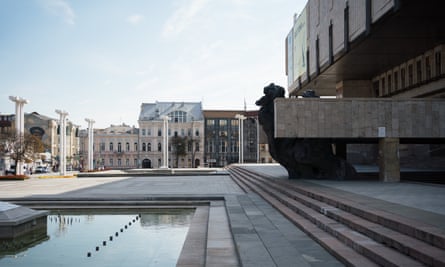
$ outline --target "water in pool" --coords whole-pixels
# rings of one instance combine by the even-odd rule
[[[183,245],[194,210],[190,209],[185,210],[155,211],[135,211],[135,213],[115,214],[61,212],[53,213],[47,217],[47,234],[49,238],[24,251],[0,256],[0,266],[4,267],[15,266],[31,266],[35,267],[46,266],[153,266],[175,266]]]

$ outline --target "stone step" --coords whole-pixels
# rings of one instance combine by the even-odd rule
[[[368,267],[378,266],[377,264],[353,250],[353,249],[349,247],[318,227],[310,221],[292,210],[281,202],[250,182],[245,180],[238,174],[232,172],[231,175],[236,182],[244,187],[249,191],[253,191],[262,197],[267,201],[275,208],[281,212],[282,214],[296,225],[309,236],[315,240],[329,252],[333,255],[340,261],[347,266],[361,266]]]
[[[379,264],[385,266],[396,266],[401,264],[404,266],[421,266],[425,264],[429,266],[445,266],[445,252],[441,249],[414,238],[385,227],[374,222],[350,213],[337,207],[349,206],[332,196],[319,195],[324,192],[306,191],[300,188],[295,189],[296,186],[285,182],[276,182],[276,179],[272,179],[253,173],[241,168],[232,168],[230,172],[234,171],[239,178],[252,187],[253,186],[258,190],[262,190],[263,194],[269,198],[274,198],[290,209],[304,217],[338,239]],[[354,206],[358,214],[363,213],[363,211]],[[319,201],[321,200],[328,200],[327,202]]]
[[[325,203],[308,197],[295,192],[291,186],[284,186],[259,177],[254,178],[260,180],[270,188],[272,188],[292,199],[336,221],[380,243],[397,250],[401,253],[409,256],[429,266],[445,266],[445,252],[441,249],[409,236],[400,233],[373,222],[364,219]]]
[[[295,191],[301,194],[338,208],[367,220],[420,240],[431,245],[445,250],[445,235],[443,231],[430,225],[392,213],[387,212],[357,203],[357,201],[346,198],[332,192],[328,189],[324,189],[320,187],[309,184],[299,183],[298,186],[287,180],[278,180],[266,175],[255,173],[245,169],[240,168],[243,172],[251,174],[258,178],[264,178],[276,183],[280,184],[287,188],[291,188]]]

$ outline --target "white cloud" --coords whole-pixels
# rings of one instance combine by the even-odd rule
[[[207,4],[208,0],[196,0],[188,1],[182,1],[182,5],[179,6],[173,14],[173,15],[169,17],[164,25],[163,30],[163,36],[165,37],[181,33],[189,26],[194,22],[197,16],[200,12]]]
[[[71,25],[75,25],[75,18],[76,16],[71,6],[66,1],[62,0],[43,0],[41,1],[44,7],[52,14],[60,17],[67,23]]]
[[[134,14],[127,17],[127,21],[131,24],[133,25],[137,25],[141,23],[143,20],[144,18],[145,17],[139,14]]]

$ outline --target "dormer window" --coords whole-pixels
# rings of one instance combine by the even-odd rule
[[[174,123],[183,123],[187,122],[187,113],[183,111],[174,111],[170,113],[167,115],[171,118],[171,122]]]

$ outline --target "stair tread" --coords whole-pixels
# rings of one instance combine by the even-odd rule
[[[312,197],[311,194],[315,195],[320,192],[298,193],[298,197],[293,196],[296,192],[283,184],[278,185],[265,177],[260,181],[243,172],[236,172],[243,177],[239,180],[247,180],[248,186],[267,200],[311,236],[321,242],[325,248],[332,252],[328,245],[332,239],[353,251],[362,258],[371,259],[381,265],[425,266],[422,262],[428,265],[437,266],[444,266],[445,254],[443,250],[392,229],[353,214]],[[332,196],[321,195],[321,199],[326,198],[335,203],[337,200],[332,201]],[[341,205],[354,205],[357,203],[346,203]],[[303,205],[299,200],[307,203]],[[373,235],[378,240],[373,240]],[[372,216],[380,216],[380,213]],[[350,252],[344,252],[345,256]],[[339,248],[337,243],[335,249]],[[371,233],[371,236],[364,235]]]

